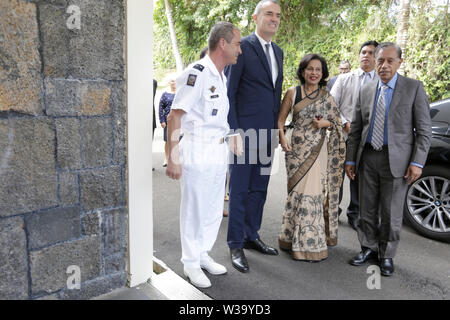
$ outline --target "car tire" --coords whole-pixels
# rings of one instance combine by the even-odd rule
[[[439,177],[439,182],[446,181],[449,183],[448,190],[450,189],[450,172],[449,168],[441,165],[428,165],[424,167],[421,177],[408,188],[407,195],[405,200],[404,209],[404,218],[409,226],[410,226],[420,234],[428,238],[434,239],[439,241],[450,242],[450,231],[446,232],[437,232],[430,229],[424,226],[420,221],[416,220],[411,212],[411,206],[409,206],[408,201],[410,202],[414,200],[410,198],[412,194],[415,190],[411,190],[412,187],[417,184],[424,180],[427,180],[427,177]],[[444,220],[447,226],[450,227],[450,220],[447,216]],[[447,206],[450,201],[446,201]]]

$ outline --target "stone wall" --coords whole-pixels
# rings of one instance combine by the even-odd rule
[[[0,299],[85,299],[126,285],[127,206],[126,187],[126,114],[124,46],[124,0],[1,0],[0,5]],[[77,284],[77,273],[69,270],[70,265],[79,268],[80,288],[72,289],[67,283]]]

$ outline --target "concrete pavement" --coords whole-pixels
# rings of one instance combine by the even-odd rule
[[[395,275],[389,278],[381,277],[380,282],[381,289],[368,289],[367,281],[372,274],[368,269],[368,265],[360,267],[350,266],[347,262],[352,256],[358,253],[360,248],[355,231],[349,227],[344,213],[340,218],[339,233],[339,242],[337,246],[329,249],[329,258],[321,263],[306,263],[292,260],[288,254],[281,251],[278,256],[266,256],[251,250],[245,250],[250,267],[250,273],[242,274],[232,267],[226,242],[227,218],[223,219],[218,238],[210,256],[227,267],[228,273],[222,276],[210,276],[213,287],[200,290],[213,299],[254,300],[267,299],[450,299],[450,245],[424,238],[408,227],[403,228],[402,237],[395,262],[396,270]],[[163,261],[176,273],[184,278],[180,261],[181,249],[179,234],[179,207],[180,191],[179,182],[171,180],[165,176],[165,170],[162,166],[164,156],[163,152],[162,129],[157,127],[153,147],[153,165],[156,169],[153,173],[154,233],[154,255]],[[266,243],[278,248],[277,238],[281,225],[281,220],[286,198],[286,175],[284,165],[284,156],[281,152],[277,158],[280,163],[274,165],[276,173],[271,177],[260,236]],[[348,204],[348,186],[344,195],[343,208]]]

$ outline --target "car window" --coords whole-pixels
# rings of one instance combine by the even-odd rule
[[[432,120],[434,121],[438,121],[450,123],[450,99],[446,99],[446,100],[439,101],[431,104],[430,115]]]

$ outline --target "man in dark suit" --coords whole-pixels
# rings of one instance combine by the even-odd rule
[[[263,209],[266,198],[274,149],[278,144],[277,122],[280,105],[283,74],[283,51],[271,40],[278,29],[280,21],[280,7],[277,0],[264,0],[259,2],[252,17],[256,25],[256,32],[242,39],[241,49],[242,53],[239,57],[237,63],[228,69],[228,93],[230,104],[230,109],[228,119],[231,129],[244,132],[245,153],[240,159],[235,156],[233,162],[230,166],[230,185],[229,219],[227,240],[233,266],[241,272],[249,272],[249,267],[243,249],[254,249],[264,254],[277,255],[278,251],[262,242],[258,234],[261,225]],[[246,138],[257,135],[256,139]]]
[[[357,256],[350,260],[350,264],[357,266],[363,265],[369,259],[378,257],[382,276],[391,276],[395,270],[393,260],[399,243],[405,197],[408,185],[420,177],[429,150],[431,137],[431,124],[428,100],[422,82],[399,75],[397,71],[402,62],[400,47],[393,43],[387,42],[379,45],[375,51],[376,69],[380,79],[362,86],[354,113],[347,145],[346,172],[350,179],[354,179],[358,169],[359,179],[360,218],[357,228],[358,237],[362,250]]]

